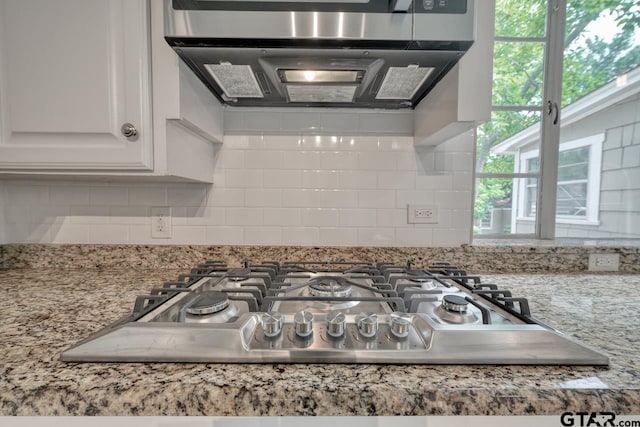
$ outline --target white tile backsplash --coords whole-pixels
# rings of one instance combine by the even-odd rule
[[[25,183],[7,182],[7,198],[5,206],[28,206],[49,205],[49,187],[44,185]]]
[[[382,189],[398,189],[415,188],[415,181],[416,177],[415,173],[408,172],[402,171],[400,172],[396,171],[391,172],[377,172],[377,188]]]
[[[129,195],[129,205],[138,206],[163,206],[167,204],[167,190],[162,186],[155,188],[131,186],[128,191]]]
[[[69,222],[73,224],[107,224],[109,221],[109,209],[105,206],[70,206]]]
[[[376,227],[376,209],[342,209],[339,213],[339,226],[344,227]]]
[[[126,225],[92,225],[89,229],[89,239],[91,243],[106,244],[128,243],[129,239],[129,227]]]
[[[434,148],[414,148],[412,138],[405,136],[341,136],[321,135],[279,136],[268,132],[264,135],[227,135],[216,158],[215,184],[107,183],[72,181],[14,180],[0,182],[0,242],[175,244],[370,246],[455,246],[469,242],[471,228],[472,166],[474,136],[471,132]],[[150,213],[152,206],[168,206],[172,208],[173,236],[168,239],[152,239]],[[438,205],[441,219],[438,224],[408,224],[406,207],[408,203]],[[324,112],[319,122],[348,128],[348,124],[341,114]],[[273,113],[274,126],[284,126],[283,113]],[[246,125],[251,116],[242,113],[237,124]],[[375,114],[365,120],[379,120]]]
[[[283,231],[281,227],[244,227],[244,240],[245,244],[256,245],[282,245],[282,239]]]
[[[74,206],[82,205],[85,206],[89,205],[89,188],[73,185],[74,186],[66,187],[57,186],[49,188],[49,200],[52,205]]]
[[[240,244],[237,242],[244,242],[244,227],[228,227],[218,226],[216,227],[206,227],[206,241],[208,244],[229,245],[235,245]]]
[[[320,228],[320,245],[329,246],[357,246],[358,238],[358,233],[356,228]]]
[[[331,189],[339,188],[338,177],[339,179],[339,172],[334,170],[306,170],[302,172],[302,188]]]
[[[82,244],[93,243],[90,239],[90,225],[78,224],[62,223],[60,224],[54,224],[48,231],[48,238],[51,243],[75,243]],[[24,242],[31,242],[29,239]],[[128,242],[119,242],[123,244]]]
[[[298,170],[265,170],[263,174],[263,184],[265,188],[302,188],[302,171]]]
[[[126,206],[129,204],[128,189],[125,187],[94,187],[89,189],[89,203],[93,205],[108,206]]]
[[[140,225],[146,225],[150,227],[151,222],[150,215],[150,207],[140,206],[113,206],[109,208],[109,223],[113,224]]]
[[[259,208],[227,208],[226,211],[226,224],[229,225],[241,226],[248,225],[254,226],[255,225],[263,225],[263,210]]]
[[[353,170],[357,169],[358,161],[357,153],[353,152],[335,151],[323,152],[320,155],[320,168],[324,170]]]
[[[283,190],[279,189],[247,189],[245,192],[245,206],[250,207],[279,207],[283,206],[283,198],[282,194]]]
[[[229,188],[259,188],[263,187],[263,170],[229,169],[227,169],[224,174],[225,181],[222,185]],[[221,184],[219,180],[213,180],[217,184]]]
[[[339,223],[339,214],[340,210],[336,209],[308,208],[301,209],[301,222],[303,226],[330,227],[336,227]]]
[[[294,208],[265,208],[263,211],[264,226],[297,226],[301,224],[301,220],[300,209]]]
[[[377,173],[370,171],[359,171],[340,171],[338,175],[338,182],[339,188],[346,189],[373,189],[377,188]]]
[[[296,245],[309,246],[318,245],[319,239],[319,229],[311,227],[289,227],[282,235],[282,243],[285,245]]]
[[[381,209],[394,207],[396,196],[396,192],[392,190],[365,190],[367,189],[357,191],[358,197],[358,207],[363,208],[377,208]]]

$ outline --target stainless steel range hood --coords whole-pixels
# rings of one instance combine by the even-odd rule
[[[475,31],[474,0],[326,0],[322,1],[224,0],[165,0],[165,38],[189,67],[220,100],[228,105],[250,107],[344,107],[393,109],[413,108],[457,62],[473,43]]]

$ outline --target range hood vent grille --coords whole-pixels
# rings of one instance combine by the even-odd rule
[[[226,63],[221,64],[206,64],[204,65],[228,98],[262,98],[264,97],[253,71],[249,65],[233,65]]]
[[[432,72],[435,69],[428,67],[408,66],[410,67],[390,67],[376,95],[376,99],[394,99],[411,100]]]

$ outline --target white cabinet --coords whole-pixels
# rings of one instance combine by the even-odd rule
[[[82,169],[103,170],[116,169],[149,170],[153,168],[151,122],[149,103],[149,64],[147,2],[138,0],[2,0],[0,4],[0,88],[1,109],[0,168],[73,170]],[[137,137],[127,138],[121,133],[121,126],[129,122],[137,131]]]
[[[436,86],[414,110],[414,136],[416,145],[437,145],[473,128],[480,123],[489,121],[491,116],[491,99],[493,67],[493,46],[495,1],[475,1],[476,27],[475,43],[458,63]]]
[[[222,109],[217,101],[194,77],[179,66],[177,57],[162,38],[162,9],[153,11],[156,21],[152,22],[149,0],[0,0],[0,170],[3,174],[150,177],[204,181],[212,181],[214,145],[210,141],[222,141]],[[132,137],[124,136],[122,127],[128,123],[137,133]],[[160,7],[162,2],[152,1],[152,7]]]

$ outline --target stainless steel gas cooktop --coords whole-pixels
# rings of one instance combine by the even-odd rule
[[[488,283],[448,263],[435,263],[425,268],[384,263],[348,262],[266,262],[255,264],[245,260],[242,268],[232,268],[219,261],[210,261],[136,299],[132,313],[63,352],[60,358],[65,361],[284,363],[483,364],[608,365],[606,356],[563,334],[533,317],[526,299],[515,297],[509,291]]]

